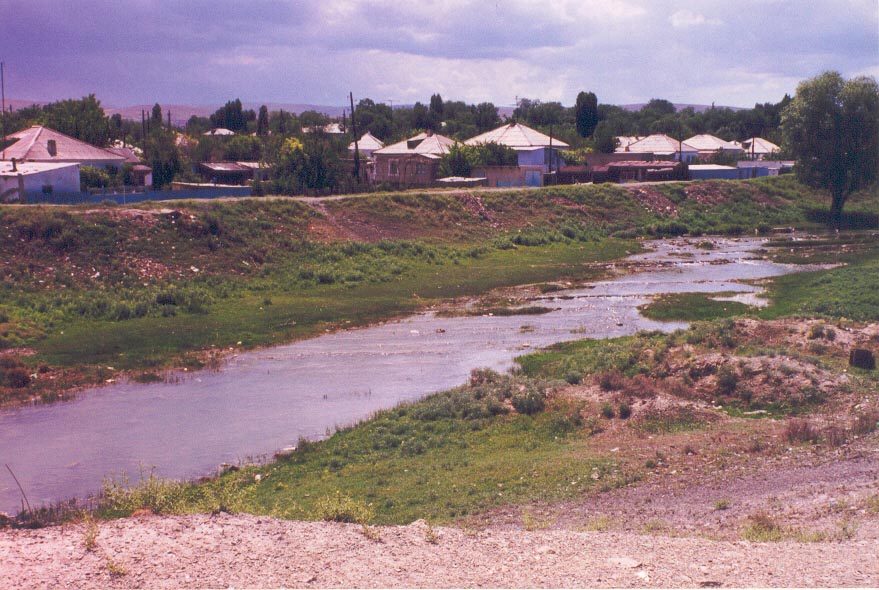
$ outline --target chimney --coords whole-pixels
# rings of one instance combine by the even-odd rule
[[[13,157],[11,160],[12,169],[10,170],[13,172],[17,172],[16,160],[17,159]]]

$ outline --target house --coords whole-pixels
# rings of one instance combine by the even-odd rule
[[[357,150],[360,155],[368,158],[372,157],[373,152],[384,147],[384,143],[367,131],[357,142]],[[352,141],[348,147],[349,155],[353,158],[355,150],[355,142]]]
[[[615,151],[619,153],[628,153],[638,155],[650,154],[657,159],[681,161],[685,163],[692,162],[698,155],[698,149],[682,141],[677,140],[665,134],[653,134],[640,139],[623,147],[618,147]]]
[[[689,138],[684,141],[687,145],[694,147],[698,150],[698,159],[702,161],[709,161],[719,155],[730,156],[734,158],[741,157],[744,153],[741,146],[709,134],[700,134]]]
[[[789,161],[752,160],[746,161],[738,161],[737,166],[740,179],[747,179],[768,176],[775,176],[792,172],[795,162]]]
[[[72,162],[19,162],[15,160],[9,161],[0,161],[0,203],[18,202],[24,203],[29,201],[28,195],[41,196],[75,193],[80,195],[80,164]]]
[[[644,182],[678,180],[685,179],[685,166],[680,161],[660,160],[651,161],[633,160],[611,162],[606,165],[606,172],[600,167],[596,169],[595,174],[601,174],[607,181],[620,183],[631,182]]]
[[[125,158],[123,164],[131,164],[131,185],[149,187],[153,185],[152,175],[152,168],[143,164],[134,148],[125,146],[114,146],[106,149],[110,152]],[[139,148],[137,151],[142,152]]]
[[[0,159],[10,161],[14,159],[19,162],[72,163],[99,168],[120,168],[125,161],[125,157],[76,139],[42,126],[34,126],[10,135],[7,137],[16,141],[0,152]]]
[[[235,135],[235,132],[225,128],[214,128],[202,134],[204,136],[229,137]]]
[[[738,143],[744,152],[746,157],[750,160],[762,160],[774,153],[780,151],[780,147],[773,143],[765,139],[758,137],[754,137]]]
[[[332,122],[322,126],[303,127],[302,129],[303,133],[322,133],[333,136],[340,136],[345,134],[346,132],[343,126],[339,123]]]
[[[713,179],[736,180],[740,179],[738,167],[710,164],[692,164],[688,167],[691,180],[709,180]]]
[[[388,183],[403,187],[431,185],[437,177],[440,159],[455,142],[449,138],[429,131],[374,151],[372,155],[375,162],[375,182],[380,183]]]
[[[213,184],[230,185],[243,185],[253,178],[254,172],[254,168],[244,164],[235,162],[203,162],[198,165],[199,172],[205,180]]]
[[[532,186],[542,186],[542,173],[546,173],[559,170],[564,164],[559,152],[570,147],[567,143],[549,136],[515,121],[464,141],[465,145],[475,146],[482,144],[494,143],[511,148],[517,152],[519,167],[539,167],[541,172],[539,179],[532,174],[527,185]]]

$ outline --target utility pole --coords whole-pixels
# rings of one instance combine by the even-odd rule
[[[351,124],[355,150],[354,151],[354,167],[353,174],[358,185],[360,181],[360,167],[359,150],[355,116],[355,111],[353,99],[353,92],[349,92],[349,96],[351,107]]]
[[[6,115],[5,100],[5,80],[4,63],[0,61],[0,95],[2,95],[2,111],[0,111],[1,118],[0,119],[0,125],[2,125],[2,137],[3,143],[1,148],[3,153],[0,153],[0,159],[5,159],[6,135],[5,122],[7,114]]]

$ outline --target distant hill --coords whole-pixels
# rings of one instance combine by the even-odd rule
[[[690,107],[697,113],[701,113],[711,109],[712,107],[720,109],[730,109],[734,111],[747,110],[746,108],[729,106],[696,104],[691,104],[673,103],[677,112]],[[635,103],[631,104],[617,105],[626,111],[635,112],[639,111],[647,105],[647,103]]]

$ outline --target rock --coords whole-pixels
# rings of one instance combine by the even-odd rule
[[[849,365],[855,367],[867,370],[874,370],[876,367],[875,357],[871,351],[866,349],[852,349],[850,352]]]
[[[613,557],[606,560],[611,565],[615,565],[620,567],[633,569],[642,566],[640,562],[629,557]]]

